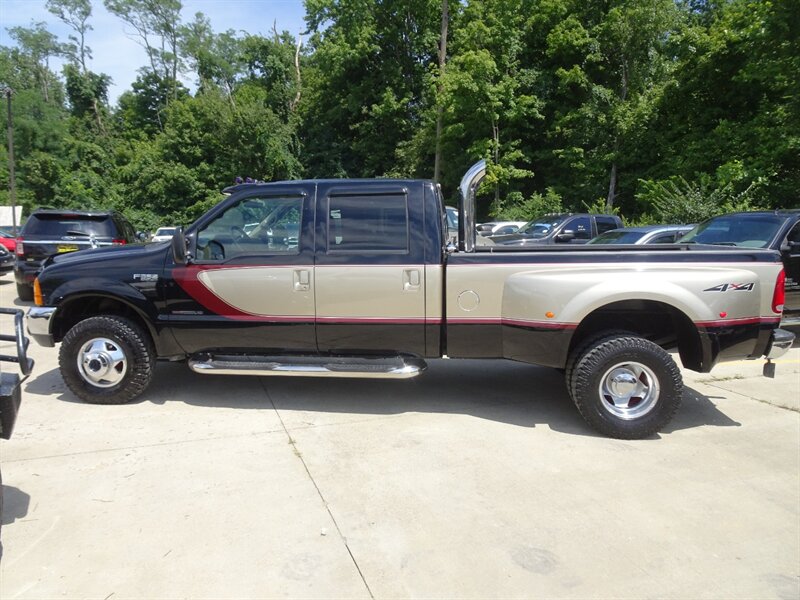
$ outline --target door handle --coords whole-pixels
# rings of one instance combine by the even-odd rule
[[[310,274],[308,270],[303,269],[299,269],[294,271],[293,276],[294,284],[293,286],[295,291],[308,291],[310,288]]]
[[[418,269],[404,269],[403,282],[404,280],[403,287],[404,291],[416,291],[420,289],[421,281],[420,273]]]

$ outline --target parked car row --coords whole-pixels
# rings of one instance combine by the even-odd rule
[[[567,214],[547,215],[530,221],[511,234],[495,235],[499,222],[484,223],[476,228],[485,238],[484,244],[530,246],[548,244],[634,245],[651,244],[701,244],[773,249],[781,253],[785,267],[785,300],[783,324],[800,325],[800,209],[744,212],[716,216],[697,225],[657,225],[637,227],[623,227],[619,218],[611,215]]]
[[[564,213],[541,216],[526,223],[512,222],[495,222],[485,223],[477,226],[478,233],[495,245],[512,246],[536,246],[550,244],[585,244],[598,235],[624,226],[621,220],[617,215],[578,213]]]

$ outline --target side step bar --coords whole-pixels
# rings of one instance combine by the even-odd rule
[[[190,358],[188,363],[191,370],[197,373],[211,375],[233,375],[327,377],[358,378],[408,379],[416,376],[428,367],[422,359],[402,357],[376,358],[345,357],[295,356],[225,355],[213,355],[205,354]]]

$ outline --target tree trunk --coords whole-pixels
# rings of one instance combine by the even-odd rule
[[[619,135],[619,131],[614,139],[613,156],[609,180],[609,189],[606,201],[606,209],[610,212],[614,205],[617,194],[617,185],[618,177],[617,158],[619,151],[620,142]],[[620,101],[624,103],[627,98],[629,84],[629,80],[627,62],[623,54],[622,61],[622,73],[620,93],[619,97]]]
[[[106,131],[102,122],[101,116],[98,104],[97,98],[92,98],[92,106],[96,121],[101,134],[106,135]]]
[[[297,91],[294,99],[290,104],[290,112],[294,112],[301,99],[301,81],[300,58],[300,52],[302,45],[302,36],[298,35],[298,40],[297,42],[294,60],[296,79]]]
[[[493,146],[493,161],[495,165],[499,164],[500,148],[500,133],[499,122],[494,119],[492,124]],[[496,213],[499,210],[500,204],[500,184],[499,180],[495,183],[494,198],[494,209]]]
[[[449,22],[449,11],[448,0],[442,0],[442,10],[441,29],[439,51],[438,57],[439,61],[439,70],[437,88],[437,96],[436,100],[437,106],[435,147],[434,174],[433,181],[439,183],[441,172],[442,137],[443,125],[443,107],[441,103],[441,96],[443,87],[442,82],[442,78],[444,74],[446,62],[447,41]]]
[[[606,202],[606,209],[610,212],[613,207],[616,196],[617,182],[617,166],[616,161],[614,161],[611,168],[609,185],[609,189]]]

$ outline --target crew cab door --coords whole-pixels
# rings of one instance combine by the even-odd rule
[[[399,352],[425,355],[425,269],[422,242],[422,182],[343,182],[319,184],[317,199],[316,262],[315,268],[317,341],[320,352],[394,355]]]
[[[254,349],[267,352],[316,352],[314,317],[314,188],[310,185],[269,186],[248,187],[234,194],[225,202],[205,216],[189,234],[190,265],[175,265],[172,270],[173,289],[169,294],[167,318],[180,345],[189,353],[217,349],[241,350]]]

